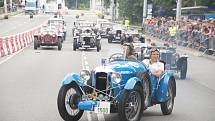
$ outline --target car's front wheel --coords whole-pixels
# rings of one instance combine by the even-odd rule
[[[101,49],[101,45],[100,41],[97,41],[96,43],[97,51],[98,53]]]
[[[142,113],[143,112],[144,102],[144,98],[143,94],[144,96],[143,90],[140,86],[136,85],[133,90],[129,91],[127,90],[123,90],[122,94],[122,98],[119,103],[119,109],[118,107],[119,113],[119,117],[121,121],[139,121]]]
[[[185,79],[186,78],[187,70],[187,60],[183,60],[181,65],[180,72],[180,77],[181,79]]]
[[[163,115],[167,115],[171,114],[173,109],[174,103],[174,97],[175,99],[174,93],[175,87],[173,83],[174,82],[170,80],[168,85],[167,100],[166,102],[161,103],[161,108]]]
[[[36,50],[38,46],[37,42],[37,38],[34,38],[34,49]]]
[[[70,85],[63,85],[60,90],[58,96],[57,105],[58,103],[58,110],[62,118],[66,121],[78,121],[81,117],[82,116],[84,111],[83,110],[79,110],[78,108],[78,104],[81,99],[81,93],[79,89],[73,84],[68,84]]]
[[[76,51],[77,47],[77,39],[74,39],[73,44],[73,50]]]
[[[61,50],[62,48],[62,38],[58,38],[58,50]]]

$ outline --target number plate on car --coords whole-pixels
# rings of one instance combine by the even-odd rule
[[[102,101],[103,102],[97,102],[97,106],[95,107],[95,111],[93,112],[97,113],[106,114],[110,114],[110,102],[106,102]]]
[[[120,37],[116,37],[116,39],[120,39]]]

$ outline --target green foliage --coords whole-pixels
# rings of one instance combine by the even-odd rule
[[[4,5],[4,1],[2,0],[0,0],[0,7],[3,7]]]
[[[90,1],[88,0],[77,0],[77,5],[78,9],[89,9],[90,5]],[[67,5],[68,7],[69,8],[76,8],[76,0],[65,0],[66,7]]]
[[[125,19],[125,17],[129,19],[131,23],[135,23],[141,21],[142,17],[143,4],[143,0],[118,0],[119,6],[119,12],[120,16],[124,17]],[[130,4],[131,3],[133,4]]]
[[[106,9],[110,7],[110,5],[111,1],[109,0],[102,0],[104,1],[104,5]]]

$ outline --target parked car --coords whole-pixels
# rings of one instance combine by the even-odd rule
[[[139,121],[141,117],[144,110],[151,106],[156,104],[160,104],[162,113],[165,115],[168,115],[172,113],[174,104],[174,99],[176,95],[176,83],[174,77],[170,71],[166,71],[159,80],[154,76],[153,76],[149,70],[142,62],[138,61],[131,60],[125,59],[124,54],[116,53],[112,55],[108,60],[102,59],[102,65],[97,67],[91,71],[86,70],[82,70],[80,74],[74,73],[70,73],[63,79],[63,83],[58,94],[58,98],[57,102],[60,115],[64,120],[68,120],[75,121],[79,120],[82,116],[84,111],[92,111],[96,113],[110,114],[111,113],[118,113],[120,121]]]
[[[38,33],[34,34],[34,49],[36,49],[41,46],[57,46],[59,51],[60,50],[61,50],[62,47],[63,35],[64,37],[63,33],[59,33],[57,29],[56,30],[55,26],[43,26]]]
[[[101,45],[100,40],[101,39],[100,35],[96,35],[92,29],[93,28],[90,28],[86,27],[88,28],[83,28],[78,32],[74,35],[73,40],[73,50],[76,51],[76,49],[85,48],[85,49],[92,48],[96,48],[98,53],[101,49]]]

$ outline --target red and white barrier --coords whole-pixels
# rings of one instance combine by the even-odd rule
[[[39,27],[36,28],[30,31],[14,35],[10,36],[2,37],[0,37],[0,57],[2,57],[8,55],[9,55],[16,52],[25,47],[29,46],[34,40],[34,33],[38,31],[41,28]]]

